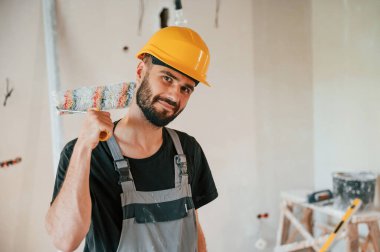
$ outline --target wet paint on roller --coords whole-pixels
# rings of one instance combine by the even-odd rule
[[[124,108],[128,107],[133,97],[136,84],[133,82],[124,82],[122,83],[104,86],[88,87],[83,87],[71,90],[68,90],[54,94],[55,100],[56,100],[57,110],[65,112],[86,111],[92,108],[96,108],[99,110],[106,110]]]

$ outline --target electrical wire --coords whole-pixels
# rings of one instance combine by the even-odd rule
[[[6,105],[8,99],[11,95],[14,89],[14,88],[9,89],[9,80],[7,77],[6,82],[6,92],[5,99],[3,105],[3,106],[7,106]]]
[[[140,0],[139,10],[139,14],[138,29],[138,33],[139,37],[141,35],[142,27],[144,12],[144,0]]]
[[[215,20],[215,28],[218,28],[219,26],[219,12],[220,8],[221,0],[216,0],[216,5]]]

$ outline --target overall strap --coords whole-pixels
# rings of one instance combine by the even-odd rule
[[[178,187],[182,185],[187,185],[188,183],[188,178],[187,163],[186,156],[183,152],[182,146],[179,138],[178,135],[175,131],[175,130],[169,128],[165,128],[168,132],[174,144],[177,154],[174,158],[175,176],[175,186]]]
[[[113,157],[115,170],[119,173],[119,184],[122,186],[123,192],[134,190],[135,192],[135,186],[133,182],[133,178],[130,169],[130,167],[128,159],[124,158],[121,151],[120,147],[116,141],[115,136],[114,138],[113,134],[109,140],[107,140],[107,144],[110,150]]]

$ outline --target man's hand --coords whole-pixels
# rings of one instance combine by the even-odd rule
[[[86,117],[79,135],[78,140],[79,144],[91,147],[92,150],[98,145],[99,141],[100,134],[106,132],[108,135],[106,140],[112,135],[113,129],[113,124],[109,112],[102,111],[98,111],[94,109],[91,109],[87,111]]]

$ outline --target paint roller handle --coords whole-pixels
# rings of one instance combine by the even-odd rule
[[[99,140],[102,141],[107,141],[111,136],[111,134],[107,131],[101,131],[99,135]]]
[[[100,132],[99,135],[99,141],[102,141],[103,142],[108,140],[111,136],[110,132],[109,132],[105,130],[104,130]],[[88,110],[101,111],[98,108],[92,108]]]

